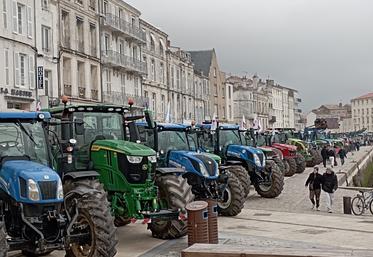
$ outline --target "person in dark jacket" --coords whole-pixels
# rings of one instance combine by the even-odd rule
[[[326,146],[324,145],[321,151],[321,155],[323,160],[323,165],[325,169],[326,167],[326,163],[329,157],[328,154],[328,150]]]
[[[321,174],[318,173],[319,169],[316,165],[312,173],[311,172],[305,184],[306,188],[308,185],[309,189],[309,197],[312,203],[312,209],[315,209],[316,206],[316,210],[319,211],[320,201],[321,187],[323,178]]]
[[[338,154],[340,158],[341,161],[341,165],[344,165],[345,159],[346,158],[347,158],[346,150],[343,148],[341,148]]]
[[[338,181],[337,177],[334,172],[331,168],[327,168],[325,173],[323,175],[322,184],[322,188],[323,190],[326,194],[326,201],[327,209],[329,213],[332,213],[333,202],[334,198],[334,192],[337,190],[338,186]]]

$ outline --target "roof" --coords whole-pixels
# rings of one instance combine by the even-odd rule
[[[71,112],[77,111],[90,112],[117,112],[122,113],[126,110],[128,110],[129,109],[119,105],[94,104],[73,104],[75,105],[60,106],[51,108],[46,110],[53,114],[58,113],[62,113],[65,109]]]
[[[27,119],[27,120],[34,119],[39,119],[37,118],[43,119],[48,119],[51,117],[50,113],[46,112],[0,112],[0,120],[9,119],[20,119],[18,120]],[[42,118],[39,116],[41,114],[45,116]]]
[[[187,129],[190,129],[191,127],[190,125],[182,124],[164,123],[157,123],[157,127],[162,129],[163,130],[174,130],[183,131]],[[143,127],[147,127],[148,124],[146,122],[142,121],[138,122],[136,122],[136,125],[139,126]]]
[[[373,92],[371,93],[369,93],[353,99],[351,100],[357,100],[369,98],[373,98]]]
[[[202,71],[204,75],[208,76],[209,74],[211,64],[214,50],[213,49],[211,50],[193,51],[189,51],[189,52],[191,55],[192,61],[194,64],[194,68],[199,71]]]

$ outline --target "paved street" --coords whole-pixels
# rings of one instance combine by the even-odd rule
[[[356,194],[355,192],[341,189],[337,190],[335,197],[335,213],[327,214],[322,201],[322,210],[318,212],[310,210],[310,204],[308,198],[308,189],[304,187],[304,183],[312,168],[307,168],[305,173],[286,178],[283,194],[275,199],[265,199],[260,197],[252,190],[241,214],[236,217],[219,217],[219,233],[220,243],[240,246],[275,247],[334,249],[342,248],[361,249],[372,249],[371,241],[366,238],[373,238],[372,216],[368,215],[361,217],[342,215],[342,197],[347,195],[352,196]],[[139,224],[132,224],[118,229],[119,242],[118,257],[137,256],[147,257],[160,256],[179,256],[179,252],[187,246],[186,238],[168,241],[159,240],[152,238],[150,232],[146,230],[146,226]],[[353,166],[353,160],[361,159],[367,152],[368,148],[362,148],[360,152],[350,155],[343,169]],[[50,256],[63,257],[63,252],[55,252]],[[337,172],[342,168],[338,165]]]

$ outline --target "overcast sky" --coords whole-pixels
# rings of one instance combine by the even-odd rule
[[[352,98],[373,90],[373,1],[369,0],[128,0],[127,2],[142,11],[142,18],[164,31],[168,34],[172,44],[190,50],[215,48],[221,69],[226,72],[240,75],[257,73],[261,77],[265,79],[269,77],[282,85],[297,89],[300,93],[303,100],[303,105],[305,112],[325,103],[347,102]]]

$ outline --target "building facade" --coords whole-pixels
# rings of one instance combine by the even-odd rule
[[[352,114],[353,130],[367,129],[367,131],[372,132],[373,132],[373,93],[369,93],[353,99],[351,101]]]
[[[140,27],[140,11],[120,0],[102,0],[100,8],[100,36],[101,38],[100,51],[102,67],[102,89],[103,101],[107,103],[122,104],[126,104],[130,98],[134,101],[135,106],[142,107],[146,104],[143,94],[142,83],[143,76],[147,75],[147,68],[142,56],[142,47],[146,45],[146,34]]]
[[[2,18],[0,24],[0,54],[2,61],[0,64],[0,69],[2,76],[0,76],[0,110],[3,111],[10,109],[35,110],[36,106],[36,99],[38,98],[36,90],[36,81],[35,70],[37,54],[35,31],[35,1],[31,0],[20,0],[14,1],[8,0],[4,0],[0,6]]]
[[[194,83],[195,111],[195,121],[199,123],[202,122],[207,119],[208,113],[210,113],[209,99],[210,97],[210,86],[208,77],[204,75],[196,70],[194,70]]]
[[[144,76],[143,83],[143,95],[146,99],[149,108],[153,111],[155,119],[162,121],[165,117],[168,101],[167,74],[167,60],[168,48],[167,44],[168,40],[168,35],[154,26],[143,20],[140,20],[140,25],[141,29],[146,35],[146,44],[142,49],[142,55],[143,61],[146,65],[148,73]]]
[[[226,104],[225,102],[226,110],[226,121],[229,122],[234,122],[234,115],[233,111],[234,107],[233,90],[233,84],[227,81],[225,83],[225,87],[226,93],[225,91],[225,96]]]

